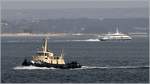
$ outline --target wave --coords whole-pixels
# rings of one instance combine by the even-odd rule
[[[43,70],[50,69],[57,69],[53,67],[47,68],[49,67],[42,67],[30,66],[17,66],[12,69],[19,70],[32,70],[39,69]]]
[[[34,42],[41,42],[41,40],[7,40],[9,41],[5,41],[3,42],[10,43],[21,43]]]
[[[5,41],[8,43],[14,43],[25,42],[23,41],[15,41],[11,40],[13,41]]]
[[[87,41],[101,41],[98,39],[86,39],[88,40],[84,40]]]

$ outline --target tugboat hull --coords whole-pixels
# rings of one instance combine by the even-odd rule
[[[49,67],[47,68],[51,67],[63,69],[68,69],[81,68],[81,65],[75,61],[71,62],[72,63],[62,64],[50,64],[45,62],[35,63],[28,61],[27,62],[26,58],[22,64],[24,66],[29,66],[33,65],[31,66],[44,67]]]

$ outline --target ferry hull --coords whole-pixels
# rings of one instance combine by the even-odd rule
[[[100,39],[100,41],[125,41],[130,40],[132,39]]]

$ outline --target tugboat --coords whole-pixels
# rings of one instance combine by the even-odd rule
[[[31,66],[29,65],[40,67],[51,67],[63,69],[70,69],[77,68],[81,68],[81,65],[75,61],[73,61],[69,63],[65,63],[63,54],[63,50],[60,56],[54,56],[54,54],[48,50],[47,38],[44,39],[44,44],[43,44],[41,49],[38,51],[37,52],[35,56],[32,56],[32,60],[28,61],[27,59],[24,60],[22,64],[24,66]]]
[[[100,38],[101,41],[112,41],[125,40],[131,40],[132,38],[126,34],[120,33],[118,29],[119,28],[116,28],[116,32],[114,33],[109,33],[104,36],[105,37]]]

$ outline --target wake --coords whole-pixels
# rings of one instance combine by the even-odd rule
[[[84,42],[97,42],[101,40],[98,39],[87,39],[83,40],[68,40],[66,41],[71,41]]]
[[[53,67],[47,68],[49,67],[42,67],[30,66],[17,66],[12,69],[17,70],[32,70],[39,69],[43,70],[52,69],[57,69]]]
[[[83,66],[80,68],[77,69],[149,69],[149,66],[115,66],[103,67],[89,66]]]
[[[75,70],[88,69],[149,69],[150,66],[113,66],[105,67],[91,66],[82,66],[81,68],[69,69],[70,70]],[[39,70],[37,69],[42,70],[53,70],[58,68],[50,67],[51,68],[46,67],[42,67],[30,66],[17,66],[12,69],[17,70]]]

